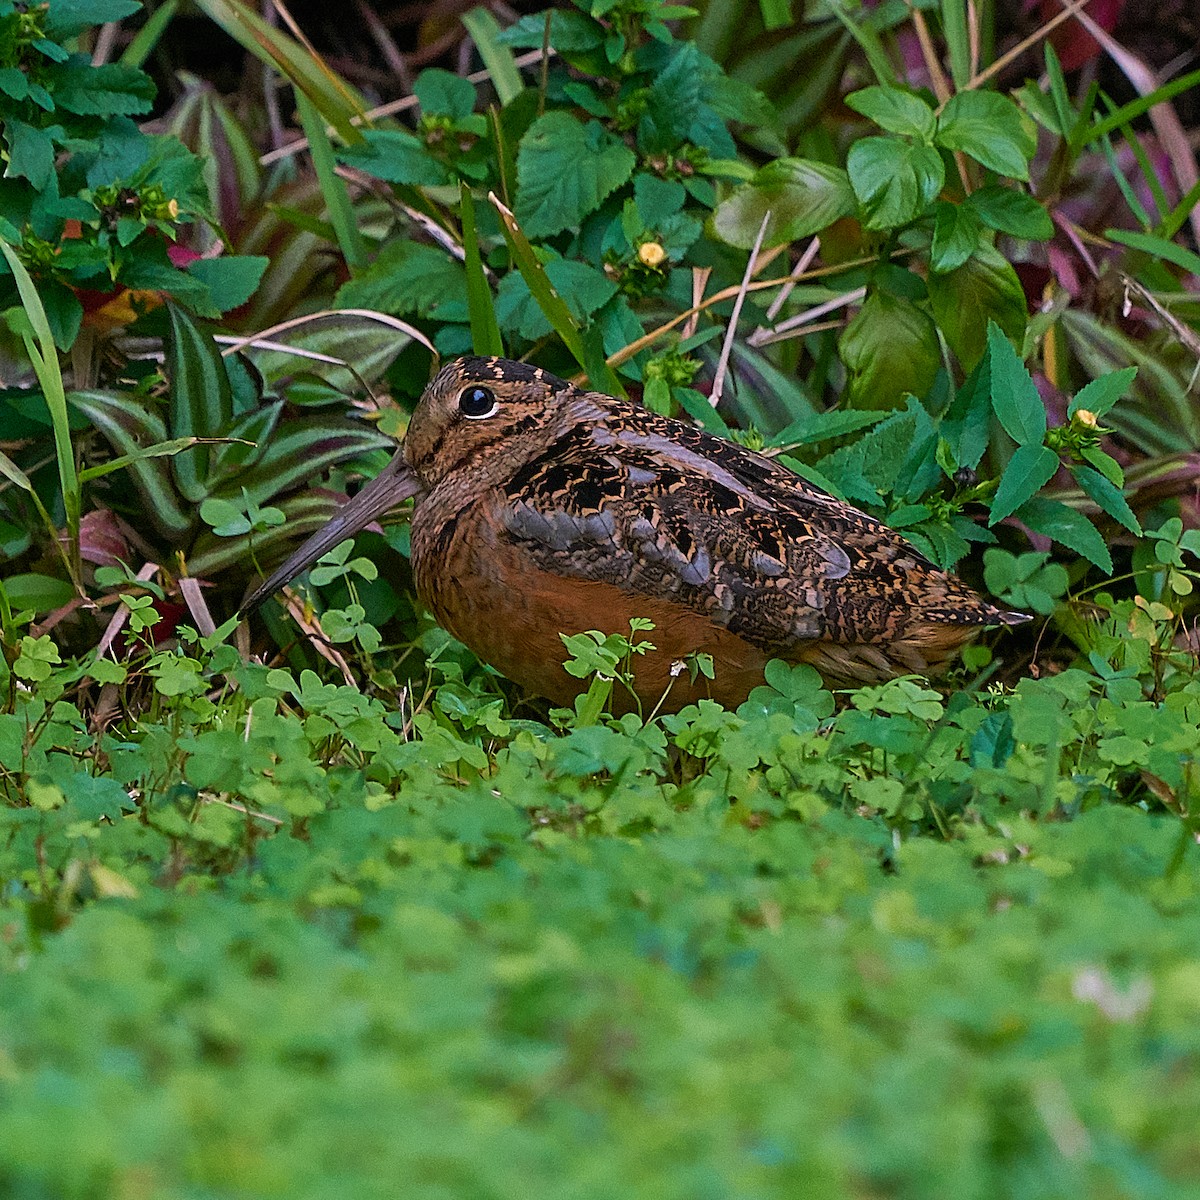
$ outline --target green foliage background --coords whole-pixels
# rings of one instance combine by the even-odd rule
[[[496,96],[437,66],[416,76],[411,118],[366,120],[363,97],[239,0],[198,0],[200,8],[290,81],[313,170],[267,172],[232,104],[193,83],[154,137],[137,128],[154,95],[141,64],[179,6],[158,4],[117,63],[91,65],[89,27],[131,17],[134,0],[0,1],[2,298],[16,382],[0,399],[0,1196],[17,1200],[565,1197],[1051,1200],[1200,1197],[1200,693],[1193,626],[1200,537],[1187,504],[1198,425],[1179,338],[1140,344],[1058,286],[1032,316],[1014,264],[1075,248],[1060,200],[1099,164],[1151,104],[1181,93],[1190,76],[1121,107],[1089,86],[1072,95],[1052,50],[1044,82],[1001,93],[974,79],[965,4],[918,7],[944,45],[954,95],[909,85],[896,68],[913,8],[808,6],[709,4],[702,14],[651,0],[589,0],[500,29],[483,8],[464,16]],[[748,443],[888,522],[941,565],[962,564],[997,600],[1043,619],[1031,636],[972,647],[942,691],[915,677],[833,695],[812,670],[776,662],[736,713],[706,702],[671,715],[611,717],[610,702],[643,636],[561,631],[580,700],[560,711],[520,696],[414,610],[404,588],[404,526],[340,547],[309,575],[317,620],[344,676],[269,612],[269,668],[234,649],[234,618],[203,636],[171,615],[171,599],[228,614],[253,567],[329,517],[333,486],[381,467],[426,376],[429,351],[517,353]],[[1200,192],[1169,199],[1138,151],[1152,204],[1116,175],[1137,230],[1089,231],[1117,276],[1195,324],[1196,255],[1177,238]],[[323,306],[377,309],[381,333],[341,323],[310,339],[303,369],[273,347],[223,353],[201,316],[252,332]],[[87,565],[88,520],[130,518],[162,570]],[[781,253],[778,278],[751,283],[722,403],[709,403],[714,364],[753,245]],[[160,367],[94,325],[97,294],[162,351]],[[342,410],[382,381],[402,406],[364,405],[384,432]],[[729,43],[761,23],[776,31],[760,64]],[[785,266],[819,233],[823,266],[790,280]],[[855,315],[797,333],[788,323],[828,303]],[[547,44],[555,56],[522,77],[512,54]],[[686,337],[696,271],[710,272]]]

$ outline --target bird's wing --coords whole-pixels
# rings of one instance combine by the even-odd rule
[[[913,617],[974,623],[965,611],[974,594],[926,562],[906,540],[880,523],[803,482],[786,469],[755,453],[630,406],[615,419],[572,426],[546,451],[520,467],[503,489],[500,522],[507,536],[522,544],[536,566],[559,576],[613,582],[628,592],[678,603],[762,647],[775,650],[813,639],[860,642],[885,641]]]

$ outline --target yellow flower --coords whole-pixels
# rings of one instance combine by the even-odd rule
[[[648,242],[641,245],[638,249],[638,258],[646,267],[657,268],[667,260],[667,254],[662,245],[656,242]]]

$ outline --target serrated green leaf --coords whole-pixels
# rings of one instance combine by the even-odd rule
[[[475,108],[476,94],[474,85],[462,77],[440,68],[431,68],[421,72],[413,86],[422,114],[435,114],[448,116],[457,122],[471,115]]]
[[[25,177],[34,188],[41,189],[47,186],[54,169],[55,149],[49,134],[12,117],[7,117],[3,124],[4,137],[9,146],[9,160],[4,173],[6,178]]]
[[[565,112],[550,112],[535,120],[521,140],[517,158],[518,183],[515,216],[527,237],[544,238],[579,225],[586,216],[595,211],[609,194],[629,179],[637,159],[631,150],[594,120],[583,125]]]
[[[1130,366],[1107,374],[1091,381],[1074,396],[1068,407],[1068,416],[1072,416],[1081,409],[1092,412],[1095,416],[1100,417],[1107,413],[1127,392],[1137,374],[1137,367]]]
[[[938,195],[945,183],[944,165],[939,153],[931,147],[905,142],[893,137],[868,137],[857,141],[851,148],[847,161],[850,183],[865,213],[864,226],[873,229],[893,229],[910,222]]]
[[[936,128],[936,117],[930,106],[917,96],[897,88],[882,86],[872,86],[851,93],[845,97],[846,105],[889,132],[928,141],[932,137]]]
[[[1010,99],[993,92],[971,90],[959,92],[950,98],[939,117],[935,142],[947,149],[964,153],[1001,175],[1022,180],[1029,179],[1028,164],[1036,150],[1036,139],[1032,125]]]
[[[586,264],[570,259],[553,258],[543,263],[544,272],[557,295],[563,298],[572,315],[580,326],[595,312],[616,294],[617,285],[602,272]],[[554,327],[531,293],[528,284],[520,272],[513,271],[501,280],[496,299],[495,314],[502,328],[511,330],[532,341],[550,334]]]
[[[1011,187],[995,185],[977,190],[967,197],[966,203],[984,225],[1009,235],[1027,240],[1048,240],[1054,235],[1054,225],[1047,211],[1034,197]]]
[[[1111,574],[1113,568],[1111,555],[1103,538],[1092,522],[1083,514],[1058,501],[1035,497],[1024,505],[1014,514],[1033,530],[1049,537],[1086,558],[1106,573]]]
[[[156,90],[150,78],[140,70],[112,63],[94,67],[85,56],[74,55],[56,73],[53,95],[57,107],[78,115],[92,116],[143,115],[151,110]]]
[[[1105,512],[1137,536],[1141,536],[1142,532],[1141,526],[1121,490],[1114,486],[1110,480],[1097,470],[1086,466],[1072,466],[1071,471],[1077,481],[1086,493]]]
[[[208,289],[214,307],[221,313],[225,313],[243,304],[252,297],[270,260],[264,256],[228,255],[211,259],[197,259],[187,265],[186,272],[201,281]]]
[[[992,246],[982,243],[962,267],[946,273],[932,273],[927,281],[930,302],[934,317],[948,344],[966,370],[972,370],[986,351],[988,321],[994,321],[1011,338],[1019,344],[1023,338],[1027,317],[1025,296],[1015,269]]]
[[[421,317],[451,318],[457,321],[466,320],[466,278],[463,266],[437,247],[400,239],[388,243],[377,259],[357,278],[346,283],[337,293],[338,307],[370,308],[396,315],[414,314]]]
[[[1032,378],[1009,341],[995,323],[990,323],[987,331],[990,374],[990,393],[993,410],[1006,432],[1021,446],[1041,446],[1047,430],[1045,406]]]
[[[62,41],[74,36],[90,26],[119,21],[137,12],[141,7],[140,0],[54,0],[46,14],[43,29],[48,37]]]
[[[423,142],[411,133],[401,130],[371,131],[364,132],[361,141],[338,151],[337,158],[343,162],[387,182],[417,186],[438,186],[450,183],[452,176],[446,165],[428,153]]]
[[[1005,468],[991,508],[989,525],[994,525],[1008,516],[1027,502],[1054,476],[1059,466],[1058,455],[1040,443],[1020,445]]]
[[[744,250],[752,247],[767,211],[772,214],[762,241],[766,248],[815,234],[856,210],[855,196],[845,170],[825,164],[798,158],[781,158],[767,164],[756,173],[751,183],[741,186],[717,208],[713,220],[715,231],[725,241]]]

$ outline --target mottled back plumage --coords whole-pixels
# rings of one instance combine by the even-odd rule
[[[994,607],[921,556],[898,532],[810,485],[771,459],[634,404],[577,388],[537,368],[496,358],[466,358],[447,365],[431,383],[415,413],[393,476],[364,490],[331,530],[316,535],[260,592],[325,550],[407,495],[417,495],[412,522],[412,558],[418,593],[441,623],[512,678],[556,699],[566,699],[577,683],[562,671],[559,633],[591,628],[627,633],[630,615],[654,618],[659,653],[638,664],[638,692],[653,704],[670,680],[670,662],[696,650],[715,654],[716,683],[677,681],[671,699],[681,702],[707,692],[731,703],[743,697],[768,657],[811,662],[837,681],[873,680],[904,672],[938,669],[981,627],[1026,619]]]

